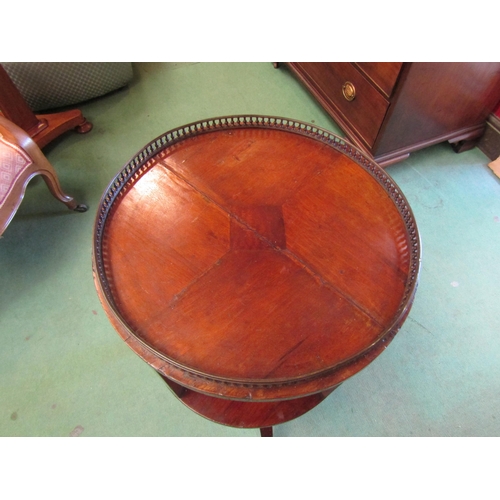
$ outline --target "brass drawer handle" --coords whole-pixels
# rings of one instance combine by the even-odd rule
[[[355,99],[356,95],[356,90],[354,86],[350,81],[346,81],[342,87],[342,92],[344,96],[347,101],[351,101]]]

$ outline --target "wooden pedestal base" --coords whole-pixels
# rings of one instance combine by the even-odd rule
[[[73,129],[78,133],[84,134],[91,131],[93,127],[92,123],[88,122],[79,109],[50,114],[35,115],[39,122],[39,126],[33,131],[29,131],[32,138],[41,149],[62,134]]]
[[[29,134],[38,147],[42,148],[59,136],[65,132],[74,129],[79,133],[88,133],[92,128],[92,124],[87,121],[80,110],[76,109],[56,113],[35,115],[29,107],[23,97],[1,65],[0,66],[0,113],[19,127]]]

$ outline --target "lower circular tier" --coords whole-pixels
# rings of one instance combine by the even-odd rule
[[[308,396],[292,399],[268,402],[248,401],[238,401],[219,398],[200,393],[181,386],[162,376],[164,380],[181,402],[196,413],[214,422],[224,425],[240,428],[263,428],[270,427],[287,422],[303,415],[322,402],[335,388]]]

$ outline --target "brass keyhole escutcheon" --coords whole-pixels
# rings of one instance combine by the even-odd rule
[[[347,81],[342,87],[342,92],[344,96],[347,101],[353,101],[356,95],[356,90],[354,86],[351,82]]]

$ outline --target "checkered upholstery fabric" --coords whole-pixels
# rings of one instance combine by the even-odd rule
[[[31,159],[20,149],[16,146],[5,140],[2,134],[0,134],[0,209],[2,207],[9,194],[17,180],[25,169],[32,164]]]
[[[11,63],[0,63],[4,68],[32,110],[38,111],[71,105],[100,96],[124,86],[132,80],[133,72],[131,63],[46,63],[42,62],[34,63]]]

